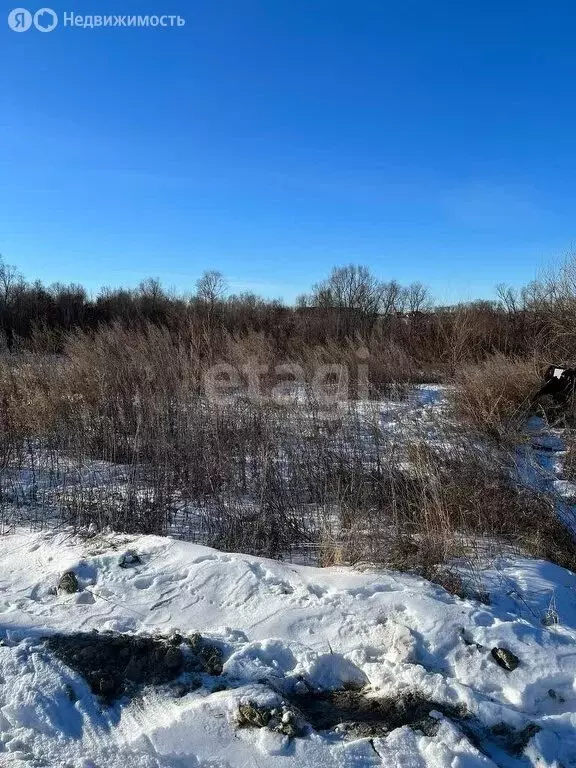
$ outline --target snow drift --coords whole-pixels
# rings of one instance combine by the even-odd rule
[[[518,558],[500,563],[498,569],[486,574],[492,605],[462,600],[422,579],[385,570],[317,569],[222,552],[161,537],[99,536],[84,540],[67,533],[17,533],[0,538],[0,765],[67,766],[71,768],[243,766],[377,766],[478,768],[482,766],[576,766],[576,576],[542,561]],[[222,651],[222,675],[200,673],[197,688],[175,692],[168,686],[146,687],[135,696],[108,703],[93,693],[87,681],[50,651],[45,638],[56,633],[90,632],[95,629],[140,636],[200,633]],[[238,728],[238,708],[250,701],[261,707],[287,706],[298,697],[347,689],[365,697],[400,701],[416,695],[445,709],[429,713],[438,725],[431,732],[407,725],[364,737],[339,729],[319,730],[309,726],[295,739],[268,728]],[[72,595],[55,591],[62,572],[75,572],[80,590]],[[519,660],[512,672],[499,665],[490,651],[503,646]],[[127,549],[138,552],[138,559],[121,568]],[[556,621],[543,622],[553,601]]]

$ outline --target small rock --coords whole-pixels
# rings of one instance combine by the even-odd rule
[[[213,676],[218,676],[222,674],[223,668],[223,654],[221,649],[207,642],[198,632],[195,632],[184,640],[186,642],[195,656],[195,660],[204,671]]]
[[[127,550],[121,557],[119,563],[119,567],[124,568],[133,567],[142,563],[141,557],[133,550]]]
[[[239,727],[249,727],[262,728],[267,726],[271,718],[271,711],[254,703],[250,701],[239,705],[237,715],[237,723]]]
[[[283,708],[279,715],[279,722],[273,729],[278,733],[282,734],[290,739],[302,735],[303,731],[301,727],[297,722],[296,715],[292,710]],[[270,729],[271,725],[268,726]]]
[[[57,589],[57,593],[64,593],[73,594],[79,591],[80,588],[77,577],[73,571],[66,571],[62,576],[59,581]]]
[[[505,648],[496,647],[492,649],[491,654],[498,665],[508,671],[514,671],[518,666],[520,662],[517,656],[507,649]]]
[[[215,676],[221,675],[223,670],[223,664],[222,653],[219,648],[210,647],[208,652],[204,653],[203,656],[208,674]]]

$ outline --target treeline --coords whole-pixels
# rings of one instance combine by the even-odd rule
[[[51,353],[63,352],[69,334],[78,331],[92,332],[115,324],[132,330],[152,325],[164,328],[196,346],[205,357],[216,358],[230,340],[258,334],[282,357],[298,356],[302,349],[327,344],[362,344],[371,349],[386,347],[403,362],[408,357],[414,367],[429,368],[440,367],[451,371],[461,361],[478,361],[494,353],[517,356],[534,355],[572,357],[575,353],[576,296],[573,263],[568,263],[555,277],[533,283],[519,292],[500,285],[496,299],[442,307],[434,305],[429,290],[419,282],[405,287],[394,281],[382,282],[365,267],[353,265],[335,268],[325,280],[313,286],[310,292],[299,297],[294,308],[250,293],[229,294],[224,277],[217,271],[208,271],[197,281],[195,293],[185,296],[166,291],[157,279],[147,279],[135,289],[103,289],[93,299],[81,285],[57,283],[51,286],[25,280],[16,269],[0,260],[0,351],[11,352],[29,349]]]
[[[204,328],[211,328],[224,323],[230,331],[264,330],[275,326],[289,311],[278,302],[265,300],[253,294],[227,295],[224,278],[218,272],[206,272],[198,282],[196,292],[190,296],[178,295],[166,290],[157,279],[146,279],[136,289],[118,288],[104,288],[94,297],[90,297],[82,285],[57,283],[47,286],[39,281],[29,282],[12,266],[7,265],[0,258],[0,349],[12,351],[26,348],[31,343],[55,347],[52,351],[59,351],[61,340],[68,332],[78,330],[90,331],[116,323],[128,328],[137,328],[151,324],[177,331],[192,323],[198,323]]]

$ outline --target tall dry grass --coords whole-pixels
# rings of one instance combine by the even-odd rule
[[[516,438],[518,430],[531,407],[533,398],[542,384],[543,371],[536,360],[505,356],[500,354],[496,354],[477,364],[463,364],[459,366],[451,380],[452,388],[452,399],[458,417],[465,423],[477,430],[499,440],[509,437]]]
[[[281,557],[316,559],[324,563],[381,563],[434,576],[441,565],[458,557],[478,561],[480,548],[510,547],[573,567],[573,541],[555,513],[552,500],[515,484],[512,458],[499,446],[498,451],[458,424],[442,421],[434,425],[406,421],[391,431],[380,421],[379,408],[353,399],[326,408],[306,387],[297,398],[276,399],[265,396],[275,377],[263,376],[263,397],[249,397],[241,386],[239,396],[213,402],[204,396],[201,383],[214,356],[209,342],[153,326],[134,331],[116,325],[93,334],[77,333],[67,337],[64,356],[11,356],[0,362],[0,416],[3,428],[0,443],[0,507],[6,524],[60,525],[163,534],[168,532],[220,548]],[[463,369],[456,383],[455,401],[461,420],[500,437],[508,420],[512,423],[527,395],[527,378],[535,376],[533,365],[496,357],[475,368]],[[395,349],[386,346],[380,354],[351,344],[315,346],[286,358],[310,377],[319,364],[344,363],[354,371],[365,363],[377,371],[378,383],[367,394],[409,394],[406,381],[417,373]],[[217,342],[243,383],[254,366],[275,365],[281,360],[277,349],[256,334],[242,339],[225,335]],[[353,380],[350,392],[358,394],[359,382]],[[431,427],[436,437],[433,443],[427,438]]]

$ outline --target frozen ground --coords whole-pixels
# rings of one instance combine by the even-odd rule
[[[488,766],[555,768],[576,767],[576,576],[552,564],[523,558],[503,560],[484,576],[490,592],[491,605],[458,599],[422,579],[384,570],[318,569],[222,552],[168,538],[103,536],[82,540],[68,533],[15,533],[0,537],[0,766],[59,766],[71,768],[293,768],[369,768],[479,768]],[[202,686],[176,699],[168,686],[146,689],[141,696],[107,706],[92,693],[84,680],[50,653],[42,638],[50,633],[94,630],[139,633],[199,632],[222,649],[225,663],[221,677],[202,676]],[[331,690],[352,684],[365,687],[366,696],[401,698],[414,692],[439,705],[454,705],[467,718],[436,715],[440,727],[427,735],[407,725],[371,739],[306,728],[302,737],[291,739],[267,729],[238,729],[235,719],[240,702],[277,704],[299,691]],[[70,596],[54,593],[61,574],[70,568],[78,575],[81,591]],[[490,653],[494,647],[505,647],[519,658],[519,667],[509,672],[497,664]],[[129,548],[138,552],[142,562],[121,569],[119,558]]]

